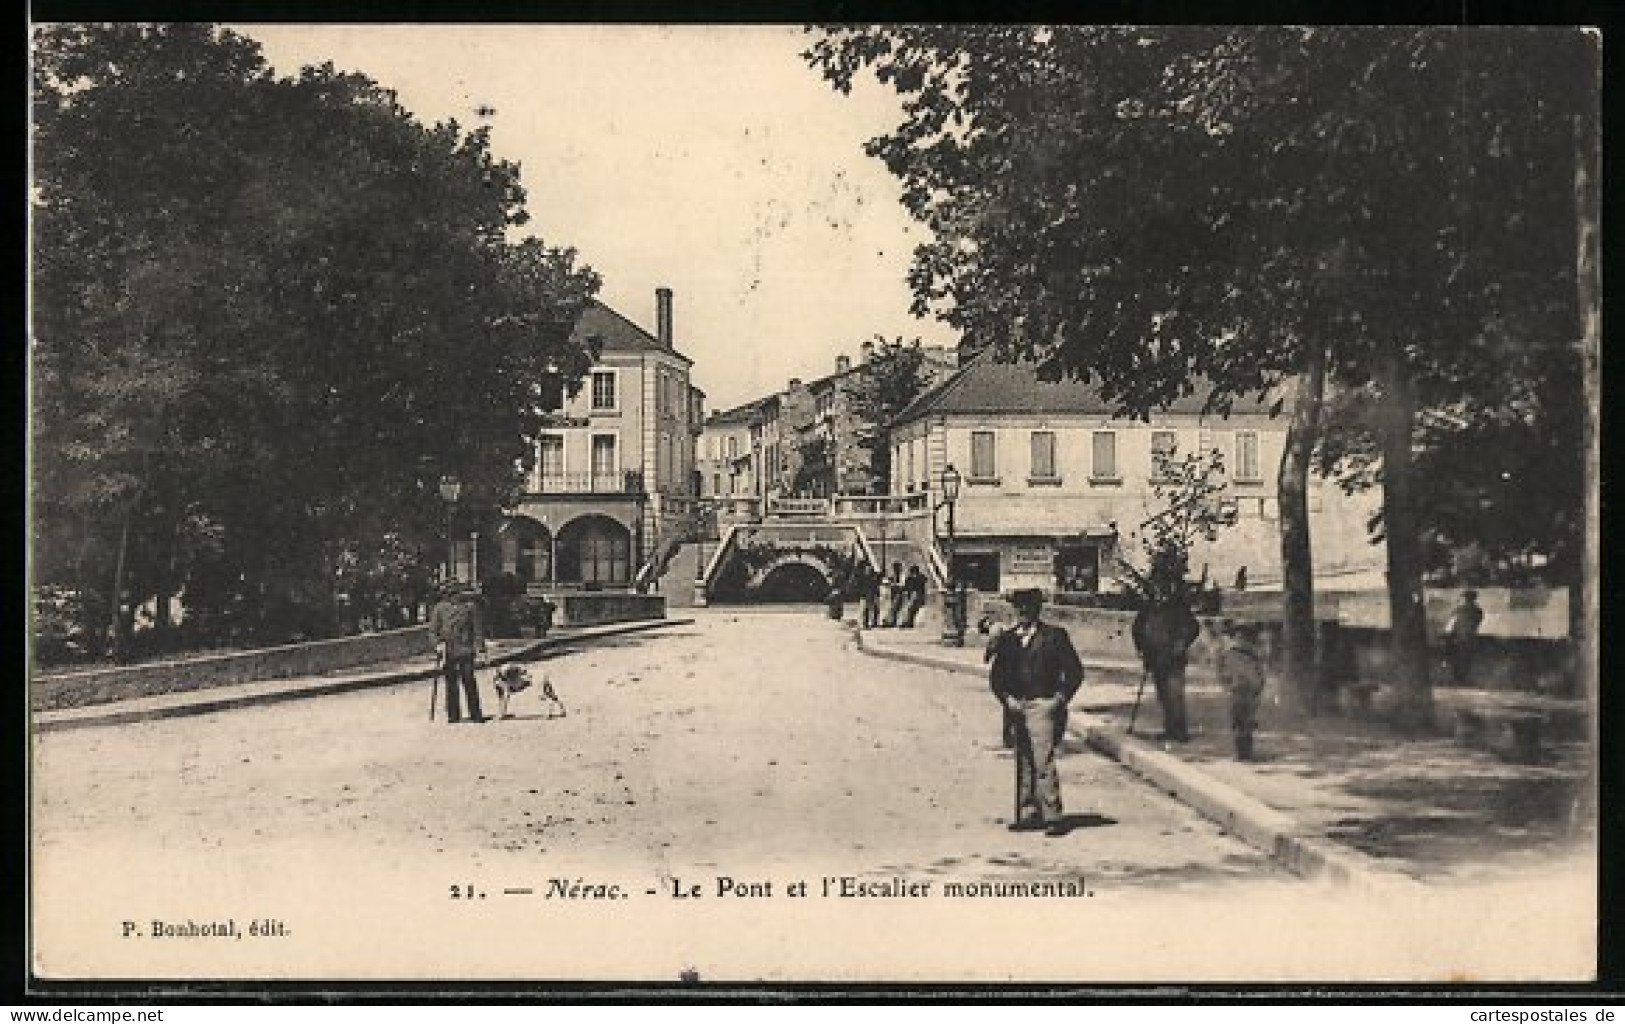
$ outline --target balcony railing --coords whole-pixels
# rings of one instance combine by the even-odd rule
[[[551,494],[638,494],[644,491],[643,475],[639,470],[606,472],[549,473],[533,475],[531,482],[534,493]]]
[[[835,517],[891,516],[925,512],[929,510],[929,492],[900,495],[843,495],[832,498]]]
[[[768,501],[768,514],[773,517],[827,517],[830,510],[828,500],[820,498],[799,498],[771,497]]]

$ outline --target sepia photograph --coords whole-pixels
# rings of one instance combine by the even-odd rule
[[[1598,975],[1601,32],[1576,26],[235,22],[37,21],[29,27],[27,966],[37,993],[99,985],[250,993],[270,984],[624,986],[679,993],[829,986],[1111,987],[1590,984]]]

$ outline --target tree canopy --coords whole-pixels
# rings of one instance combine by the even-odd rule
[[[259,608],[268,619],[240,624],[251,632],[321,631],[336,566],[363,550],[434,544],[442,514],[435,484],[444,472],[462,477],[477,500],[493,505],[513,490],[532,455],[546,381],[578,381],[588,357],[567,341],[576,317],[599,283],[572,250],[509,237],[526,219],[519,167],[492,157],[486,131],[420,123],[376,82],[323,65],[279,79],[251,40],[211,25],[41,26],[34,38],[32,382],[36,577],[72,583],[107,608],[188,590],[188,601]],[[304,610],[276,622],[278,607]]]
[[[1429,716],[1417,524],[1460,495],[1416,484],[1417,410],[1502,403],[1507,378],[1539,366],[1578,381],[1580,323],[1575,273],[1575,155],[1583,151],[1597,91],[1595,40],[1570,29],[941,26],[836,26],[823,29],[805,56],[840,91],[868,69],[903,97],[902,123],[868,145],[902,182],[904,203],[935,235],[917,250],[911,276],[916,313],[934,312],[977,341],[1039,362],[1045,373],[1094,379],[1124,415],[1141,417],[1201,387],[1220,414],[1237,395],[1263,394],[1305,372],[1339,386],[1374,396],[1355,432],[1378,457],[1400,686],[1416,694],[1419,717]],[[1535,432],[1578,427],[1567,415],[1526,421]],[[1318,401],[1295,412],[1295,423],[1315,424]],[[1501,490],[1499,500],[1525,503],[1528,491]],[[1577,430],[1557,443],[1582,448]]]

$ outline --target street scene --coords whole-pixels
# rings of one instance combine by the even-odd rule
[[[1179,984],[1585,982],[1596,973],[1598,863],[1597,49],[1570,29],[995,26],[122,25],[34,26],[29,858],[32,965],[37,980],[460,982]],[[756,86],[718,97],[717,75]]]

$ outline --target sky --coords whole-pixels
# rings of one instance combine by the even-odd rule
[[[833,372],[836,358],[877,334],[949,345],[957,339],[944,324],[911,317],[906,276],[914,247],[929,236],[901,207],[899,184],[862,144],[899,123],[897,98],[871,81],[843,97],[798,56],[814,38],[797,26],[353,25],[232,25],[258,42],[281,75],[322,62],[365,74],[396,92],[402,105],[426,124],[453,118],[466,127],[490,124],[494,155],[520,164],[531,220],[523,230],[553,245],[571,245],[604,278],[599,298],[653,334],[656,287],[673,288],[675,345],[694,361],[693,382],[707,392],[707,409],[724,409],[784,388],[789,378],[811,379]]]

